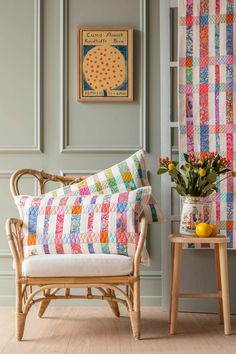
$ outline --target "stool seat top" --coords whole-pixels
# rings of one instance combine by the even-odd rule
[[[224,235],[218,235],[214,237],[210,237],[204,238],[192,235],[191,236],[182,234],[170,234],[169,237],[170,241],[174,243],[181,243],[186,244],[190,243],[203,244],[207,243],[212,244],[220,244],[229,242],[229,238],[228,238]]]

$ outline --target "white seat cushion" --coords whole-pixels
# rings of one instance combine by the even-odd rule
[[[22,264],[22,272],[23,276],[34,277],[51,277],[82,276],[110,276],[129,275],[133,269],[133,259],[127,256],[108,254],[54,254],[50,255],[45,255],[31,256],[25,259]]]

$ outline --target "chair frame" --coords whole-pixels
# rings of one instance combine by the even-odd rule
[[[26,277],[22,275],[22,263],[24,258],[24,254],[21,233],[23,223],[21,219],[11,218],[6,221],[6,232],[9,245],[15,265],[16,297],[16,337],[18,341],[22,340],[27,315],[32,305],[39,302],[38,316],[42,317],[51,300],[70,299],[83,299],[106,300],[115,316],[120,317],[118,303],[124,304],[127,308],[129,313],[133,335],[136,339],[140,339],[140,264],[141,256],[147,234],[147,222],[145,216],[142,215],[140,219],[140,236],[139,241],[133,261],[133,270],[132,274],[124,276],[108,276],[104,277],[100,276],[92,277]],[[29,169],[22,169],[13,173],[10,180],[10,187],[13,197],[20,194],[19,189],[19,180],[26,175],[34,176],[38,183],[38,195],[45,193],[45,184],[50,181],[60,182],[64,186],[69,184],[78,183],[89,176],[62,176],[54,175],[41,171]],[[71,293],[71,289],[74,289],[87,288],[87,295],[76,295]],[[101,295],[94,294],[93,289],[98,290]],[[64,288],[63,295],[57,293]]]

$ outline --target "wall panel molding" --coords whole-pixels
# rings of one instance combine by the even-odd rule
[[[95,174],[99,172],[100,171],[96,170],[87,169],[85,170],[60,170],[60,175],[63,176],[69,175],[80,176],[80,175],[83,176],[90,176]]]
[[[61,16],[60,21],[60,36],[61,40],[60,47],[60,54],[61,58],[60,69],[61,73],[60,92],[60,113],[61,127],[60,138],[61,140],[60,144],[61,152],[113,152],[134,152],[142,148],[146,151],[146,127],[147,123],[146,92],[147,73],[146,66],[146,49],[147,23],[147,0],[139,0],[140,8],[140,36],[141,58],[140,93],[140,103],[139,124],[140,128],[139,141],[139,145],[72,145],[69,143],[68,110],[68,16],[69,0],[60,0],[60,12]]]
[[[35,21],[34,28],[35,43],[34,48],[34,134],[34,145],[21,144],[15,145],[16,144],[2,145],[0,143],[0,153],[27,153],[42,152],[42,136],[41,132],[42,122],[42,97],[41,93],[42,85],[42,62],[41,58],[42,52],[42,0],[34,0],[34,23]]]
[[[146,279],[161,279],[162,277],[162,272],[160,271],[155,271],[149,270],[151,271],[145,270],[140,272],[141,278]]]
[[[0,279],[4,279],[2,278],[7,279],[5,278],[10,279],[11,279],[15,277],[15,271],[9,270],[5,271],[0,271]]]
[[[0,259],[3,258],[7,258],[12,257],[11,252],[7,249],[0,249]]]

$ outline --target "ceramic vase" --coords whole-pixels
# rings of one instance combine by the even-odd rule
[[[180,226],[180,233],[187,235],[195,235],[195,229],[197,224],[202,222],[210,224],[211,222],[211,217],[212,201],[205,198],[199,197],[186,196],[181,198],[182,200],[182,208]]]

